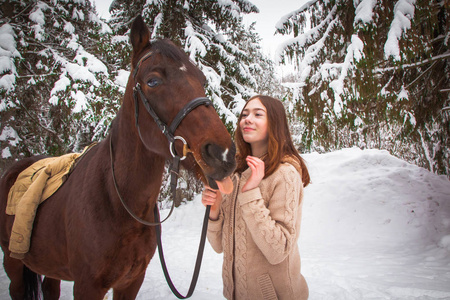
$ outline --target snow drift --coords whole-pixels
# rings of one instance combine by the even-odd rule
[[[324,154],[304,154],[311,174],[312,182],[305,190],[301,238],[299,242],[302,260],[302,271],[309,285],[311,299],[450,299],[450,190],[450,181],[444,176],[440,176],[396,158],[385,151],[351,148]],[[187,292],[194,266],[204,211],[198,194],[193,201],[176,209],[171,217],[163,226],[163,241],[168,267],[174,282],[182,294]],[[222,254],[217,255],[207,243],[197,289],[191,299],[223,299],[221,273]],[[137,299],[177,299],[170,291],[165,281],[158,258],[155,256],[149,266],[145,280]],[[0,272],[0,299],[9,299],[8,289],[9,281],[5,273]],[[72,283],[63,281],[61,299],[72,299]],[[112,299],[112,293],[108,292],[107,299]]]

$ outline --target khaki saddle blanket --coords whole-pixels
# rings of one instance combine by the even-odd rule
[[[45,158],[36,162],[19,174],[14,184],[9,191],[6,210],[6,214],[15,216],[10,239],[9,249],[11,252],[11,257],[22,259],[29,250],[30,246],[30,240],[34,221],[38,205],[53,195],[66,180],[78,160],[90,147],[86,147],[82,153],[74,153],[68,154],[58,157]]]

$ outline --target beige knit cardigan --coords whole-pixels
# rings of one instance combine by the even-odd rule
[[[222,274],[224,287],[223,293],[226,298],[239,300],[280,299],[300,300],[308,298],[308,286],[301,272],[301,264],[298,246],[298,241],[300,229],[303,188],[299,167],[289,163],[283,163],[274,173],[261,181],[259,187],[245,192],[239,192],[247,181],[251,173],[249,168],[240,175],[236,173],[233,177],[234,191],[229,195],[224,195],[218,221],[209,221],[207,237],[214,250],[219,253],[224,253],[223,268]]]

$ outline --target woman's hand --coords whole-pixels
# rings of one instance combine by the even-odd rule
[[[259,185],[265,174],[265,165],[263,161],[257,157],[251,156],[247,156],[246,161],[251,170],[251,174],[245,185],[243,186],[242,191],[243,192],[253,189],[259,186]]]
[[[209,205],[211,206],[209,217],[212,220],[217,220],[219,216],[221,201],[222,203],[222,196],[219,190],[215,190],[210,187],[206,185],[202,193],[202,204],[206,206]]]

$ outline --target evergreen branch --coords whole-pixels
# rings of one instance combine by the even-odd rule
[[[400,66],[384,68],[378,68],[374,69],[375,74],[376,73],[380,73],[397,70],[401,69],[405,69],[418,67],[422,65],[427,64],[431,62],[438,61],[446,59],[450,57],[450,51],[449,51],[440,55],[434,56],[429,59],[426,59],[422,61],[416,63],[400,65]]]
[[[405,87],[406,90],[410,88],[409,87],[419,80],[421,78],[430,70],[435,66],[438,61],[436,61],[438,60],[434,61],[432,65],[429,67],[417,77],[410,83]]]
[[[32,3],[31,3],[27,6],[21,11],[16,15],[11,18],[11,20],[13,20],[19,17],[20,16],[31,7],[34,5],[36,5],[37,1],[32,1]]]
[[[326,29],[327,32],[331,22],[332,24],[335,19],[335,17],[337,10],[337,6],[335,5],[328,14],[325,19],[318,24],[318,25],[304,33],[298,36],[288,40],[282,44],[279,48],[285,49],[289,47],[293,46],[296,44],[300,47],[302,47],[316,35],[320,37],[317,33],[322,31]]]
[[[53,73],[47,73],[45,74],[39,74],[23,75],[17,76],[17,78],[31,78],[35,77],[46,76],[59,75],[61,74]]]
[[[24,110],[27,115],[39,126],[50,133],[56,136],[57,136],[57,133],[41,124],[36,118],[31,115],[31,114],[23,104],[18,99],[19,104]]]

